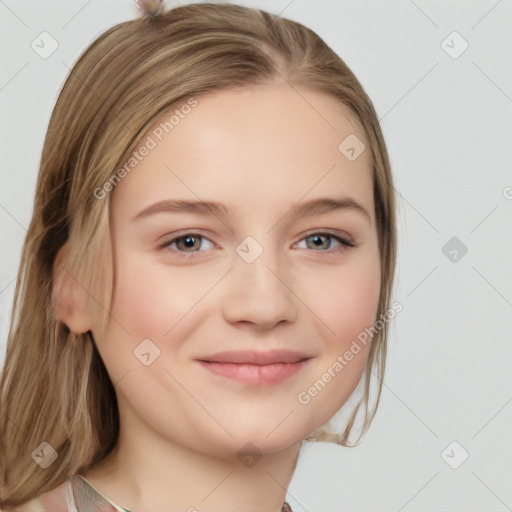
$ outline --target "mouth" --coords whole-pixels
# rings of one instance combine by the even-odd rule
[[[196,360],[202,367],[217,375],[255,385],[276,384],[294,375],[306,366],[312,357],[302,353],[284,350],[275,350],[263,352],[223,352]]]

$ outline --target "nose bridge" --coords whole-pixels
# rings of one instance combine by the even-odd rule
[[[271,326],[283,320],[293,320],[296,315],[296,307],[293,294],[286,285],[286,263],[279,251],[273,248],[269,242],[261,243],[254,237],[248,235],[236,248],[236,253],[233,259],[233,268],[228,298],[224,302],[224,312],[226,319],[232,322],[239,321],[247,321],[267,327]]]
[[[274,273],[280,273],[279,272],[282,265],[279,264],[280,256],[268,243],[264,246],[258,242],[252,237],[247,237],[236,249],[237,257],[234,264],[238,278],[252,288],[253,291],[258,293],[271,291],[275,288],[278,289],[283,286]],[[270,269],[273,269],[273,274]]]

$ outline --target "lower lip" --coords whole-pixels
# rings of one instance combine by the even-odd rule
[[[291,363],[280,363],[260,365],[235,363],[225,363],[198,361],[203,367],[215,374],[250,384],[264,385],[262,384],[276,384],[286,379],[299,371],[308,363],[309,359]]]

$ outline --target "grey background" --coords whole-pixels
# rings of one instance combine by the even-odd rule
[[[294,511],[476,511],[497,512],[512,510],[512,403],[510,321],[512,310],[511,234],[512,206],[511,141],[512,119],[512,0],[436,1],[352,1],[262,0],[238,2],[268,10],[304,23],[318,33],[351,67],[374,102],[389,150],[400,203],[400,231],[399,264],[395,297],[404,306],[392,326],[388,367],[380,409],[368,435],[358,448],[345,448],[324,442],[305,445],[287,495]],[[1,118],[0,225],[2,249],[0,253],[0,365],[4,358],[9,319],[21,248],[30,217],[41,149],[51,111],[66,75],[81,52],[97,34],[116,23],[133,18],[136,12],[130,0],[82,0],[46,1],[0,0],[0,106]],[[50,33],[60,46],[44,60],[30,46],[44,30]],[[464,43],[451,33],[456,30],[470,46],[459,56]],[[470,455],[462,465],[455,467],[466,452]],[[443,450],[454,441],[459,444]]]

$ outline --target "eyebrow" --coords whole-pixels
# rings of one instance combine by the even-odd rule
[[[221,203],[210,201],[199,201],[181,200],[163,200],[155,203],[145,208],[139,212],[133,217],[132,222],[158,213],[193,213],[201,215],[214,215],[220,217],[233,217],[238,209],[229,208]],[[370,215],[364,207],[353,199],[347,197],[338,199],[330,198],[321,198],[298,203],[290,209],[286,215],[291,215],[297,217],[304,217],[329,213],[333,211],[342,210],[354,210],[364,215],[371,223],[371,219]]]

